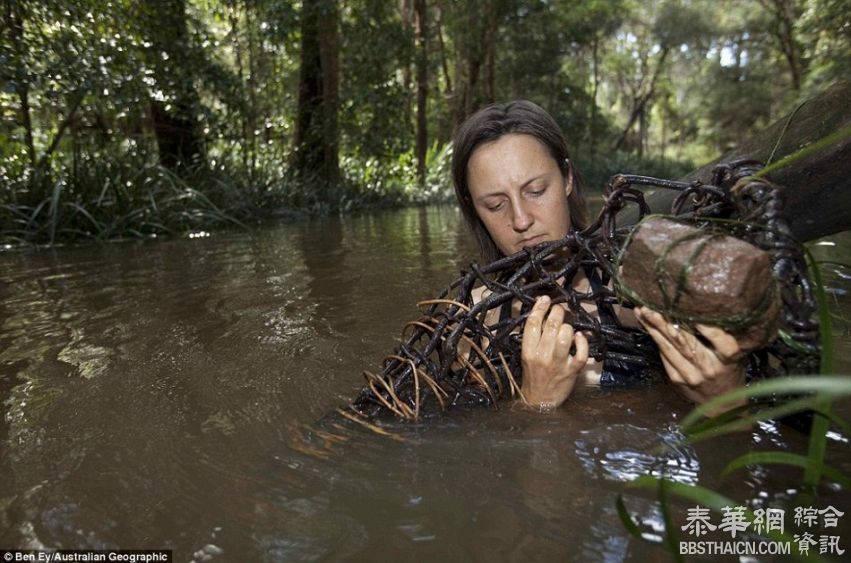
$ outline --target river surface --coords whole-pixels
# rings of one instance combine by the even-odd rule
[[[677,481],[713,487],[752,507],[777,506],[787,509],[786,532],[800,534],[790,512],[803,502],[821,509],[831,505],[846,513],[832,532],[851,550],[851,494],[829,482],[814,500],[799,496],[800,470],[758,465],[721,480],[718,472],[737,455],[759,448],[805,453],[806,437],[784,425],[764,424],[754,430],[692,446],[662,449],[680,439],[677,421],[690,410],[665,383],[634,390],[581,389],[557,413],[541,414],[507,408],[452,413],[417,424],[385,421],[383,436],[331,415],[362,387],[362,370],[377,371],[382,358],[394,349],[404,323],[418,316],[415,301],[434,296],[475,257],[475,249],[455,207],[400,210],[299,222],[248,232],[205,235],[177,240],[115,243],[0,254],[0,548],[164,548],[174,550],[174,561],[450,560],[455,561],[639,561],[669,559],[658,540],[663,518],[652,494],[624,488],[632,478],[662,471]],[[851,373],[849,271],[833,267],[826,277],[837,318],[837,372]],[[846,232],[813,247],[820,258],[851,262],[851,239]],[[827,458],[840,470],[851,474],[851,449],[843,436],[831,432]],[[620,493],[650,542],[630,537],[617,515],[616,501]],[[680,524],[694,502],[676,500],[670,511]],[[839,413],[851,419],[847,404]]]

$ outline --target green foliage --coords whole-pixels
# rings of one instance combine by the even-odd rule
[[[844,0],[812,0],[806,2],[800,25],[802,39],[805,46],[805,56],[809,61],[809,72],[805,86],[805,94],[811,94],[819,91],[837,79],[843,79],[851,75],[851,11]]]
[[[662,4],[652,23],[653,34],[656,38],[661,48],[676,48],[682,46],[697,47],[712,36],[712,27],[705,17],[705,12],[688,3],[669,1]]]
[[[825,462],[828,451],[827,435],[832,424],[847,435],[851,429],[850,424],[832,413],[832,404],[851,398],[851,377],[833,375],[833,340],[832,321],[819,266],[808,252],[808,261],[818,300],[822,358],[820,377],[792,377],[761,381],[718,397],[696,408],[679,423],[685,437],[672,447],[679,448],[747,429],[759,422],[775,420],[793,414],[810,413],[812,418],[806,455],[787,451],[757,451],[744,454],[728,462],[719,477],[725,478],[746,467],[780,465],[801,468],[803,472],[799,488],[807,495],[815,494],[824,481],[829,480],[848,488],[851,484],[851,478],[845,473]],[[698,485],[677,483],[667,478],[664,473],[660,476],[643,476],[631,482],[628,487],[655,490],[664,513],[668,514],[671,494],[720,511],[725,508],[747,504],[732,500],[715,491]],[[630,516],[623,498],[619,498],[616,508],[627,530],[636,537],[641,537],[640,529]],[[672,554],[677,558],[676,540],[677,528],[667,516],[665,522],[667,543]],[[713,412],[726,405],[736,404],[743,398],[748,400],[752,405],[706,419],[706,413]],[[790,541],[789,537],[776,533],[766,535],[773,540]],[[752,519],[754,515],[748,512],[747,517]]]
[[[158,165],[116,160],[102,160],[85,167],[85,176],[74,176],[72,183],[62,179],[55,181],[47,195],[14,204],[0,204],[0,242],[52,243],[58,240],[102,240],[116,238],[153,236],[228,226],[246,227],[236,216],[244,211],[239,193],[224,183],[208,184],[204,181],[204,171],[197,170],[183,178]],[[98,192],[90,191],[89,186],[102,186]],[[203,185],[207,188],[201,191],[193,186]]]
[[[523,97],[547,107],[565,130],[590,188],[597,191],[617,171],[679,177],[691,164],[715,157],[851,70],[851,15],[846,1],[816,0],[777,4],[746,0],[719,3],[708,0],[584,0],[569,3],[534,0],[485,0],[481,2],[427,2],[428,177],[424,188],[417,188],[415,154],[417,73],[414,65],[417,22],[413,1],[346,0],[339,3],[339,44],[325,47],[339,50],[338,148],[342,175],[338,201],[319,203],[319,185],[308,177],[295,180],[290,167],[295,148],[295,118],[298,106],[302,3],[265,0],[175,0],[170,1],[8,0],[0,17],[0,198],[6,212],[2,228],[19,237],[21,213],[36,223],[47,220],[51,197],[59,193],[57,206],[53,232],[44,223],[24,237],[45,240],[121,232],[120,205],[97,206],[106,175],[121,183],[127,201],[145,202],[163,167],[223,209],[239,210],[238,215],[279,215],[283,208],[312,210],[444,199],[450,192],[447,177],[436,177],[458,121],[487,102]],[[184,216],[160,216],[175,233],[190,227]],[[781,37],[782,5],[793,7],[789,37]],[[800,90],[796,90],[783,39],[792,46]],[[135,223],[132,229],[143,234],[157,231]],[[193,205],[193,197],[168,200]]]
[[[380,161],[376,158],[364,159],[348,157],[341,160],[341,167],[349,186],[341,206],[345,210],[367,205],[380,204],[391,205],[420,204],[451,201],[455,194],[449,180],[449,169],[451,158],[451,144],[441,145],[435,143],[428,149],[426,161],[426,179],[425,186],[421,188],[417,186],[415,157],[412,151],[402,153],[395,162],[389,165]]]
[[[343,137],[343,151],[364,160],[366,166],[373,166],[376,159],[393,169],[397,157],[411,148],[414,134],[410,106],[411,86],[394,79],[396,70],[411,65],[413,54],[413,37],[410,31],[404,29],[395,4],[377,0],[349,1],[342,25],[344,64],[347,70],[343,75],[340,118]]]
[[[692,162],[655,157],[641,157],[627,151],[616,151],[605,154],[599,153],[592,155],[581,152],[576,155],[575,160],[585,183],[587,193],[602,192],[609,179],[616,174],[628,171],[632,174],[645,175],[662,178],[681,178],[695,168]]]
[[[724,478],[748,466],[784,465],[803,469],[801,488],[809,495],[825,480],[831,480],[847,488],[851,483],[848,475],[824,462],[827,451],[826,432],[832,422],[848,433],[848,423],[831,415],[829,405],[841,400],[847,400],[851,392],[851,380],[846,376],[822,376],[817,378],[809,377],[795,377],[761,382],[745,389],[741,389],[721,397],[696,409],[682,421],[681,426],[686,433],[684,439],[670,447],[681,448],[703,440],[741,431],[760,421],[768,421],[787,415],[815,409],[810,435],[811,447],[806,455],[783,451],[749,452],[730,461],[722,471],[720,477]],[[747,502],[733,500],[711,489],[693,484],[678,483],[666,477],[663,470],[662,476],[642,476],[629,483],[628,488],[655,490],[665,516],[665,540],[672,555],[678,557],[677,538],[679,528],[669,516],[672,495],[721,512],[727,507],[746,506]],[[702,415],[710,409],[742,398],[757,399],[776,396],[787,396],[802,393],[813,393],[805,398],[786,402],[774,407],[759,410],[747,417],[721,416],[704,420]],[[635,538],[642,538],[641,530],[627,510],[623,497],[619,497],[616,508],[626,528]],[[765,535],[769,539],[780,541],[791,541],[787,535],[772,532]],[[747,510],[745,517],[752,520],[755,516]]]

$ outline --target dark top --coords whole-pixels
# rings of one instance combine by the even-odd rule
[[[624,350],[615,343],[610,343],[603,361],[600,383],[601,386],[632,386],[652,379],[661,367],[658,357],[658,351],[649,335],[636,330],[632,335],[642,349],[649,352],[645,355],[636,355],[634,351]],[[601,325],[605,327],[621,327],[611,304],[606,303],[597,307]],[[586,272],[593,291],[598,289],[603,285],[599,273],[596,269],[592,269],[590,273]]]
[[[616,342],[608,342],[606,346],[606,352],[603,358],[600,383],[604,387],[623,387],[634,386],[648,381],[661,372],[662,368],[657,349],[651,338],[643,331],[624,329],[619,322],[611,304],[598,305],[598,315],[602,327],[618,328],[629,331],[633,346],[627,347]],[[586,269],[586,275],[589,280],[592,290],[596,291],[603,286],[599,273],[596,269]],[[511,300],[501,306],[500,321],[507,320],[511,312]],[[636,348],[644,352],[636,353]]]

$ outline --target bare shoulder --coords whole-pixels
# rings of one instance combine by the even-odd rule
[[[474,305],[491,295],[492,292],[486,287],[482,285],[471,290],[471,294],[472,302]],[[485,314],[485,318],[484,320],[485,324],[489,326],[497,322],[499,315],[498,309],[490,309]]]
[[[475,304],[482,300],[490,294],[490,291],[483,285],[475,288],[471,290],[472,303]]]

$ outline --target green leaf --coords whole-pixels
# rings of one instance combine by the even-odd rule
[[[810,273],[813,278],[813,286],[818,305],[819,324],[821,343],[821,355],[820,370],[822,374],[829,373],[833,371],[833,345],[832,322],[830,318],[828,301],[821,276],[821,271],[812,254],[805,248]],[[804,479],[804,484],[813,489],[817,486],[820,480],[822,466],[826,450],[826,435],[829,428],[829,421],[827,416],[817,416],[813,419],[808,450],[808,456],[812,463],[805,468]],[[829,399],[818,410],[829,413],[831,408]],[[851,128],[847,129],[851,133]]]
[[[616,500],[616,509],[621,520],[628,532],[634,537],[638,539],[643,539],[639,526],[632,518],[625,506],[622,494],[618,494]]]
[[[777,419],[792,414],[805,411],[814,407],[821,407],[829,397],[821,394],[790,401],[771,408],[764,409],[755,414],[725,423],[711,424],[711,418],[707,427],[699,432],[686,432],[687,437],[685,443],[693,444],[710,438],[733,432],[738,432],[756,422]]]
[[[758,382],[746,387],[735,390],[720,396],[696,408],[682,420],[681,427],[685,431],[702,419],[706,413],[714,410],[719,407],[738,402],[743,399],[770,396],[777,394],[822,393],[834,400],[851,394],[851,377],[822,375],[817,377],[813,376],[802,376],[772,379]]]
[[[666,494],[673,494],[681,498],[689,500],[701,506],[705,506],[721,513],[725,507],[743,506],[744,504],[702,486],[675,482],[664,478],[658,478],[650,476],[642,476],[625,485],[630,488],[658,489],[660,486],[664,486]],[[760,535],[777,542],[792,542],[793,538],[789,534],[772,531]],[[805,557],[792,551],[792,555],[797,559],[821,562],[826,560],[813,553]],[[745,510],[746,519],[753,520],[755,515],[749,510]],[[664,481],[665,485],[660,485],[660,481]]]
[[[669,492],[719,511],[726,506],[737,506],[739,503],[721,494],[704,487],[697,485],[687,485],[647,475],[640,477],[626,484],[627,488],[637,488],[654,489],[659,486],[659,481],[663,480],[668,481],[668,488]]]
[[[781,464],[799,467],[806,469],[811,465],[816,462],[809,457],[789,452],[771,451],[765,452],[753,452],[740,456],[729,463],[722,472],[720,476],[725,477],[735,470],[751,465],[760,464]],[[851,480],[846,476],[836,469],[826,464],[821,463],[820,470],[824,475],[840,484],[846,488],[851,488]]]

